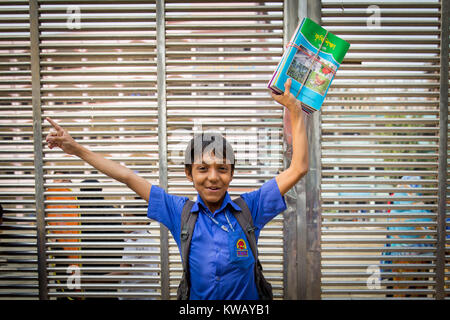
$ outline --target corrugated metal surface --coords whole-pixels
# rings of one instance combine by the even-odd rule
[[[155,1],[98,1],[94,2],[78,1],[65,2],[53,1],[40,1],[40,52],[43,116],[49,116],[57,121],[85,146],[138,172],[153,183],[158,183],[157,106],[156,91],[156,16]],[[97,172],[77,158],[65,155],[59,150],[45,148],[44,166],[47,243],[47,259],[50,298],[70,297],[75,299],[92,297],[155,298],[160,297],[160,269],[159,226],[155,221],[149,225],[144,201],[135,197],[134,193],[123,185]],[[50,127],[47,122],[43,124],[45,133]],[[77,282],[78,274],[82,278]]]
[[[220,4],[204,1],[188,4],[182,1],[166,1],[167,110],[169,189],[172,194],[195,196],[197,192],[185,178],[182,156],[187,143],[197,131],[219,131],[230,141],[236,152],[238,161],[233,180],[230,186],[230,194],[233,198],[244,192],[253,190],[272,177],[282,168],[282,108],[273,102],[267,92],[267,83],[282,53],[283,37],[283,2],[277,1],[268,3],[262,2],[231,1]],[[274,295],[279,298],[283,298],[283,267],[282,216],[274,219],[261,234],[259,243],[260,255],[267,277],[274,287]],[[175,295],[182,271],[176,243],[171,239],[170,244],[171,296]]]
[[[0,138],[0,202],[6,211],[0,231],[0,298],[38,298],[38,264],[36,240],[36,215],[40,200],[44,200],[45,222],[45,260],[39,264],[47,273],[49,299],[128,298],[174,298],[181,272],[180,257],[175,243],[158,224],[147,219],[145,202],[124,186],[97,172],[77,158],[46,148],[43,154],[33,154],[33,103],[40,103],[43,117],[50,116],[71,132],[82,144],[137,171],[152,183],[166,185],[170,193],[195,198],[196,192],[183,176],[183,152],[187,141],[198,131],[220,131],[236,147],[238,162],[230,192],[232,196],[255,189],[283,169],[282,108],[271,100],[265,87],[283,51],[285,2],[230,1],[221,3],[135,0],[124,1],[43,0],[30,2],[38,4],[39,36],[39,57],[31,61],[29,0],[0,1]],[[322,186],[322,298],[436,298],[439,127],[440,63],[440,12],[442,3],[438,1],[330,1],[322,0],[322,23],[324,27],[350,41],[352,45],[331,89],[322,112]],[[280,214],[261,234],[259,247],[265,273],[274,286],[276,298],[284,298],[287,252],[283,253],[283,239],[288,227]],[[40,95],[33,95],[31,81],[32,66],[39,66]],[[446,249],[444,295],[449,296],[449,253]],[[35,165],[43,164],[43,183],[35,189]],[[50,128],[47,122],[42,122],[44,136]],[[166,30],[157,29],[160,22]]]
[[[399,2],[373,1],[324,1],[322,3],[322,26],[352,43],[351,47],[329,93],[323,110],[322,125],[322,298],[433,298],[435,290],[438,165],[439,115],[439,65],[440,3],[436,1]]]
[[[0,204],[5,211],[3,217],[3,223],[0,227],[0,298],[4,297],[25,299],[38,297],[36,230],[34,186],[33,142],[31,91],[30,37],[29,26],[28,1],[14,1],[14,3],[1,2],[0,9],[1,24],[0,31]]]
[[[181,159],[188,139],[196,131],[214,129],[222,132],[235,146],[239,160],[231,192],[233,196],[257,188],[282,168],[282,109],[272,101],[265,86],[282,52],[283,26],[283,5],[281,1],[256,3],[248,1],[226,2],[219,6],[206,1],[191,3],[166,1],[163,12],[157,12],[157,1],[69,1],[43,0],[37,2],[40,41],[38,63],[40,70],[41,118],[52,117],[84,145],[135,170],[154,184],[167,179],[161,166],[167,160],[169,193],[194,196],[195,190],[185,181]],[[96,297],[127,298],[164,298],[167,293],[174,297],[181,268],[179,254],[173,239],[166,243],[159,224],[147,220],[145,203],[124,186],[99,173],[76,157],[64,155],[60,150],[44,148],[43,155],[36,155],[36,161],[43,164],[43,180],[45,219],[45,258],[41,266],[47,270],[49,299],[83,299]],[[28,1],[17,1],[1,8],[10,25],[5,25],[2,81],[8,84],[2,95],[4,187],[4,205],[16,211],[6,214],[2,232],[12,238],[2,237],[2,261],[6,257],[2,287],[5,297],[14,296],[11,287],[21,292],[25,282],[37,297],[34,190],[29,27]],[[282,297],[283,281],[282,218],[277,218],[261,236],[261,256],[268,277],[274,285],[276,297]],[[157,21],[163,21],[165,28],[165,59],[158,61]],[[160,158],[159,134],[167,131],[168,154]],[[48,122],[42,121],[44,137],[50,128]],[[164,70],[168,77],[158,79],[157,70]],[[157,88],[167,89],[167,97],[158,94]],[[21,241],[21,248],[12,246],[12,241]],[[13,193],[10,182],[20,186]],[[28,275],[32,275],[33,285],[28,284]],[[17,278],[19,265],[23,274]],[[166,262],[165,251],[171,255]],[[159,112],[167,107],[167,114]],[[160,127],[167,120],[167,128]]]

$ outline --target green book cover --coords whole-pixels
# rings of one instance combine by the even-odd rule
[[[304,18],[297,28],[288,45],[280,61],[268,86],[268,87],[278,94],[284,92],[284,84],[288,78],[292,78],[291,93],[299,99],[303,104],[304,112],[311,113],[320,109],[322,105],[332,81],[350,46],[348,42],[329,32],[309,18]]]

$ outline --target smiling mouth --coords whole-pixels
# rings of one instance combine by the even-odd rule
[[[216,187],[208,187],[206,188],[210,191],[216,192],[214,191],[218,191],[222,188]]]

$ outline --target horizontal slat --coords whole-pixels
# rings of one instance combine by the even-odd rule
[[[323,210],[381,210],[415,210],[418,206],[414,204],[406,204],[404,205],[398,204],[343,204],[339,205],[331,204],[323,204],[322,207]],[[430,210],[432,211],[437,210],[437,204],[431,204],[427,205],[421,205],[420,208],[424,210]]]
[[[211,23],[199,24],[201,23],[181,23],[174,24],[166,24],[166,30],[170,31],[171,30],[187,30],[185,29],[192,30],[211,30],[216,29],[221,30],[228,29],[233,30],[237,29],[252,30],[254,29],[259,30],[263,30],[282,29],[283,27],[282,22],[264,23]],[[170,44],[168,43],[165,45],[170,46]]]
[[[432,272],[388,272],[380,270],[380,279],[386,278],[388,279],[393,277],[406,278],[433,278],[435,274]],[[322,272],[322,278],[328,278],[328,277],[332,278],[337,277],[335,278],[360,277],[366,278],[368,274],[365,272]]]
[[[364,184],[373,185],[377,184],[392,185],[403,185],[405,184],[405,180],[399,179],[369,179],[365,178],[357,179],[344,178],[336,179],[327,179],[325,178],[321,180],[323,184],[329,184],[333,183],[344,184]],[[423,185],[428,184],[437,184],[437,180],[431,179],[421,179],[419,183]],[[419,189],[415,189],[416,191]]]
[[[365,294],[363,295],[372,294],[407,294],[411,295],[418,294],[434,294],[436,290],[432,289],[354,289],[345,288],[341,289],[322,289],[322,294],[343,294],[347,295],[352,294]]]
[[[52,258],[48,261],[55,265],[62,264],[83,264],[81,263],[90,264],[100,264],[98,263],[105,264],[120,264],[124,262],[121,258],[113,259],[115,258],[107,258],[103,259],[89,258],[84,259],[80,258]],[[127,263],[130,264],[142,265],[145,264],[160,264],[160,259],[142,258],[144,259],[127,259]],[[66,250],[66,254],[72,255],[72,250]]]
[[[190,11],[202,12],[206,11],[209,14],[216,12],[222,14],[223,11],[232,12],[236,11],[241,12],[251,11],[249,12],[263,12],[275,10],[283,10],[283,3],[275,4],[277,3],[264,3],[264,5],[251,5],[239,3],[238,7],[234,2],[217,3],[209,4],[208,2],[204,2],[200,5],[193,3],[188,4],[190,5],[186,5],[181,1],[175,5],[169,2],[166,2],[166,11],[169,15],[170,12],[192,12]]]
[[[381,172],[380,171],[366,170],[344,170],[346,169],[330,170],[326,169],[322,171],[322,175],[327,177],[331,175],[338,176],[384,176],[382,177],[391,176],[414,175],[420,175],[433,176],[437,177],[438,173],[430,171],[409,171],[397,170],[393,171],[389,170],[385,170]],[[360,146],[360,148],[364,148],[365,146]],[[339,148],[342,150],[347,148]],[[335,147],[338,148],[339,144]],[[402,150],[408,150],[407,148]],[[365,148],[370,148],[368,146]]]
[[[142,12],[144,11],[133,13],[107,13],[103,12],[99,14],[94,13],[90,13],[82,9],[82,7],[79,7],[81,13],[82,11],[83,23],[83,29],[86,23],[92,25],[106,23],[115,22],[121,25],[125,24],[127,26],[124,22],[130,20],[130,25],[135,26],[143,25],[148,26],[152,25],[150,21],[155,20],[156,15],[152,12]],[[66,22],[68,18],[68,14],[66,13],[61,14],[55,13],[49,13],[45,10],[41,10],[42,14],[40,17],[40,20],[44,26],[43,29],[50,26],[53,28],[60,26],[62,21]],[[141,22],[147,22],[144,24]]]
[[[422,19],[401,18],[397,17],[395,18],[383,17],[381,21],[384,30],[387,27],[438,27],[441,25],[437,19]],[[328,27],[333,27],[342,26],[367,27],[367,17],[359,17],[351,19],[346,19],[331,17],[323,17],[322,24]],[[432,18],[438,18],[437,14]]]
[[[367,219],[373,218],[373,219],[396,218],[427,218],[432,219],[436,218],[436,214],[426,213],[418,213],[400,212],[396,212],[382,213],[370,213],[366,212],[362,213],[333,213],[323,212],[321,216],[325,219],[356,219],[364,218]]]
[[[386,243],[395,244],[434,244],[438,241],[434,239],[424,239],[404,238],[400,239],[384,238],[386,237],[380,238],[338,238],[322,237],[321,241],[325,244],[340,244],[344,243],[349,245],[364,244],[382,244]],[[383,236],[388,234],[378,234],[378,236]]]
[[[439,2],[421,1],[416,1],[412,2],[412,1],[407,2],[399,1],[390,1],[388,2],[380,1],[375,4],[381,9],[388,8],[411,9],[432,9],[436,8],[436,9],[440,8]],[[345,3],[338,1],[325,1],[321,3],[323,9],[334,8],[340,9],[344,8],[343,12],[344,11],[350,9],[357,8],[367,10],[368,3],[364,1],[353,1]]]
[[[278,51],[281,45],[281,42],[254,42],[249,39],[249,41],[242,41],[244,40],[234,42],[228,41],[230,42],[204,42],[194,41],[191,43],[184,41],[179,42],[167,40],[166,45],[169,52],[172,50],[183,48],[189,49],[194,48],[231,48],[235,47],[241,49],[246,47],[253,48],[276,48]],[[182,38],[185,39],[185,37]]]
[[[413,263],[415,264],[409,263],[396,263],[394,264],[379,264],[375,266],[381,268],[381,270],[386,269],[390,270],[405,269],[412,270],[421,269],[425,269],[429,271],[436,267],[434,263]],[[327,269],[361,269],[365,271],[370,267],[374,266],[373,264],[328,264],[322,263],[322,268]]]
[[[380,10],[382,17],[386,17],[393,18],[391,17],[402,18],[439,18],[439,12],[436,7],[432,8],[414,8],[408,7],[408,10],[402,10],[404,9],[399,7],[395,8],[387,8],[383,6],[380,7],[381,2],[376,5]],[[342,19],[347,21],[349,17],[351,18],[355,17],[358,18],[365,17],[369,17],[373,15],[373,11],[367,10],[367,5],[363,8],[358,8],[352,7],[352,4],[342,4],[340,8],[335,7],[331,7],[328,2],[324,2],[321,13],[326,22],[325,18],[330,17],[334,18],[338,17]]]
[[[398,228],[399,227],[421,227],[425,228],[430,227],[436,227],[438,223],[434,222],[395,222],[391,221],[385,222],[348,222],[344,221],[336,222],[332,222],[322,221],[322,227],[343,227],[341,228],[350,227],[362,227],[366,228],[375,227],[387,227],[388,229],[394,227]]]
[[[385,286],[396,286],[401,287],[413,285],[416,286],[434,286],[436,282],[432,281],[415,280],[413,281],[400,281],[386,280],[382,280],[376,285]],[[343,286],[361,286],[366,287],[368,282],[364,281],[323,281],[322,284],[324,287]]]
[[[156,48],[156,44],[155,39],[145,39],[150,43],[138,43],[130,41],[126,42],[119,42],[115,41],[110,43],[86,42],[63,43],[59,42],[54,43],[50,42],[43,43],[39,46],[43,49],[41,52],[41,56],[49,54],[53,54],[45,50],[52,49],[56,49],[60,51],[66,49],[102,49],[106,50],[119,49],[125,49],[129,48],[146,50],[144,51],[149,53],[151,56]],[[71,54],[83,56],[84,53],[76,52],[67,52],[67,54]],[[118,54],[117,52],[109,52],[113,55]],[[91,52],[84,52],[89,53]]]
[[[427,248],[415,247],[411,246],[405,247],[382,247],[378,248],[366,247],[353,248],[345,247],[346,248],[340,247],[326,247],[322,246],[321,250],[322,252],[341,253],[348,254],[352,253],[369,252],[384,252],[382,253],[389,252],[400,252],[398,253],[407,252],[419,254],[433,252],[437,249],[433,247]]]
[[[144,31],[128,30],[134,32],[128,32],[125,34],[118,31],[108,31],[98,32],[91,30],[93,32],[82,34],[69,32],[51,33],[42,32],[40,36],[41,40],[49,41],[56,40],[101,40],[122,39],[126,34],[126,39],[129,40],[155,39],[156,35],[156,31]],[[26,38],[26,35],[21,37],[22,38]],[[68,29],[64,28],[64,32]]]
[[[347,142],[362,141],[385,141],[406,142],[404,141],[411,142],[416,142],[421,141],[434,142],[438,140],[438,136],[426,136],[410,135],[406,136],[392,135],[388,136],[384,135],[383,136],[377,135],[379,136],[362,135],[352,136],[344,135],[340,135],[334,134],[336,135],[323,135],[323,141],[338,141],[343,143]]]
[[[46,250],[47,254],[53,257],[57,257],[70,255],[75,256],[73,255],[78,255],[83,257],[81,260],[91,261],[90,260],[92,256],[100,259],[103,257],[113,256],[130,255],[142,257],[146,258],[148,256],[159,256],[161,252],[150,250],[127,250],[125,253],[124,250],[53,250],[49,249],[51,250]],[[159,244],[155,244],[151,247],[159,247]],[[151,248],[149,245],[147,248]],[[48,259],[53,261],[53,259]]]
[[[228,22],[233,21],[244,21],[248,23],[253,21],[257,21],[259,22],[269,20],[282,20],[282,13],[273,13],[269,15],[241,14],[243,13],[241,11],[240,14],[234,15],[218,11],[210,12],[206,15],[199,15],[193,14],[185,15],[187,14],[181,15],[171,14],[170,11],[165,15],[166,22],[168,23],[180,21],[184,22],[189,21],[215,21],[219,22],[223,20]]]

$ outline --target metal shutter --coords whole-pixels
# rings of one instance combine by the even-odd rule
[[[0,36],[0,65],[0,129],[0,204],[4,209],[3,223],[0,228],[0,297],[18,298],[22,299],[37,298],[38,292],[36,236],[35,202],[34,191],[33,138],[31,92],[30,34],[29,29],[28,1],[1,1],[0,6],[1,25]]]
[[[187,4],[182,1],[166,1],[165,13],[166,43],[167,101],[168,191],[173,194],[195,197],[196,191],[185,178],[183,162],[184,149],[194,133],[202,131],[220,131],[233,146],[237,155],[237,163],[233,181],[230,186],[230,194],[233,199],[243,192],[254,190],[273,177],[283,168],[282,141],[282,107],[274,103],[268,94],[267,83],[282,53],[283,39],[283,2],[228,1],[219,4],[206,1],[197,1]],[[265,274],[274,287],[275,298],[283,298],[283,222],[281,214],[271,222],[261,233],[259,244],[260,256]],[[175,295],[181,275],[181,262],[176,243],[170,239],[170,278],[171,298]]]
[[[39,12],[42,113],[55,119],[85,146],[125,165],[153,183],[158,183],[158,129],[156,83],[156,11],[155,1],[76,1],[66,2],[48,0],[40,1]],[[43,151],[46,224],[46,246],[49,297],[79,299],[94,297],[157,298],[161,295],[159,226],[155,221],[148,226],[146,215],[146,203],[123,185],[97,172],[76,157],[64,155],[59,149]],[[76,277],[81,274],[81,288],[77,288]],[[46,133],[50,127],[47,122],[42,122]]]
[[[322,0],[322,26],[352,43],[351,47],[329,93],[323,109],[321,126],[322,140],[322,299],[343,298],[433,298],[436,289],[438,158],[439,147],[440,13],[441,2],[436,1],[404,2],[370,1],[334,1]],[[379,28],[373,23],[378,13],[380,18]]]
[[[445,247],[443,251],[444,256],[442,259],[443,268],[437,278],[441,283],[439,298],[449,299],[450,295],[450,178],[449,174],[450,170],[450,150],[449,146],[450,140],[450,127],[448,121],[449,86],[450,64],[449,56],[450,38],[449,34],[450,30],[450,3],[447,1],[441,1],[441,17],[447,17],[441,20],[441,59],[440,82],[441,86],[440,91],[440,99],[441,103],[440,112],[440,143],[439,147],[441,156],[440,163],[442,167],[442,172],[440,178],[441,187],[439,191],[440,205],[445,206],[445,216],[440,218],[441,223],[440,228],[445,237],[444,242]],[[446,159],[442,156],[446,154]],[[448,63],[445,62],[447,59]]]
[[[125,298],[173,298],[178,284],[181,268],[178,250],[164,227],[152,221],[149,228],[145,203],[124,186],[97,172],[76,157],[64,155],[59,149],[50,150],[42,143],[51,126],[43,119],[48,116],[57,121],[84,145],[137,171],[155,185],[167,186],[170,193],[194,196],[194,190],[184,179],[182,156],[188,139],[201,125],[203,130],[215,129],[223,133],[235,147],[239,161],[231,190],[231,196],[255,189],[282,169],[282,107],[271,101],[266,85],[282,53],[283,35],[283,2],[226,2],[218,6],[207,1],[182,2],[168,1],[91,1],[8,1],[2,12],[10,24],[2,29],[3,64],[2,81],[9,86],[3,88],[1,113],[3,128],[2,166],[3,174],[2,204],[8,209],[1,231],[2,295],[9,298],[16,295],[37,297],[39,280],[39,297],[45,299],[85,299],[98,297]],[[260,253],[267,277],[274,286],[276,298],[283,298],[283,219],[279,216],[260,235]],[[127,263],[134,263],[134,267],[121,267],[123,255]],[[135,235],[129,232],[137,230],[151,233]]]
[[[152,221],[149,228],[145,203],[124,186],[98,173],[78,159],[44,147],[42,141],[50,127],[43,117],[50,115],[88,147],[130,167],[173,194],[195,196],[195,191],[185,179],[182,164],[184,147],[195,131],[219,130],[233,143],[239,160],[231,188],[232,197],[256,188],[283,169],[282,107],[274,103],[267,94],[266,84],[281,55],[286,22],[284,15],[286,2],[227,1],[219,4],[206,1],[95,0],[9,0],[0,2],[1,25],[0,156],[0,202],[6,211],[0,231],[0,298],[57,298],[84,299],[93,297],[174,298],[181,272],[178,249],[165,228]],[[441,26],[440,15],[446,2],[432,1],[326,1],[322,1],[322,25],[353,44],[331,89],[321,115],[322,173],[322,298],[436,298],[438,289],[448,298],[450,269],[448,230],[445,234],[447,249],[437,252],[437,237],[444,224],[437,219],[438,195],[443,190],[438,178],[438,157],[445,138],[438,133],[443,124],[438,98],[449,94],[442,89],[448,50],[440,47]],[[259,246],[266,276],[274,286],[276,299],[286,297],[286,267],[296,263],[283,245],[286,222],[280,214],[261,234]],[[398,185],[405,175],[422,178],[415,189],[412,197],[394,197],[389,194],[412,190]],[[367,28],[377,9],[381,13],[380,28]],[[133,267],[120,267],[123,255]],[[390,204],[393,200],[419,202]],[[77,276],[81,274],[81,289],[77,288]],[[132,231],[145,231],[136,236]]]

